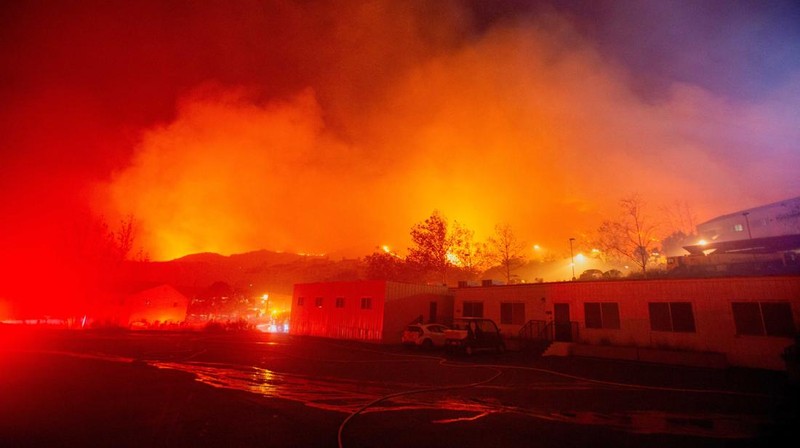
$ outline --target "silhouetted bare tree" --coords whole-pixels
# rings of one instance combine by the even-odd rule
[[[508,284],[512,283],[513,276],[512,271],[524,265],[526,261],[525,244],[517,239],[510,225],[506,224],[499,224],[495,226],[495,232],[493,236],[488,239],[487,244],[488,256],[496,263],[502,266]]]
[[[661,246],[662,250],[666,256],[675,256],[688,253],[682,248],[686,245],[696,243],[697,238],[696,231],[697,218],[688,203],[677,201],[670,206],[662,209],[665,223],[669,233],[661,242]]]
[[[669,206],[662,207],[662,211],[667,230],[667,232],[674,233],[680,232],[685,235],[691,235],[696,232],[697,218],[696,214],[687,202],[676,201]]]
[[[603,222],[598,230],[598,237],[597,246],[603,251],[609,254],[615,254],[622,258],[631,259],[641,270],[643,275],[647,275],[647,268],[650,263],[653,253],[657,251],[659,242],[657,227],[645,213],[645,204],[639,195],[635,194],[620,200],[621,214],[619,220],[608,220]]]

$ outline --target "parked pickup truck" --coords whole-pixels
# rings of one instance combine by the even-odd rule
[[[469,356],[479,351],[493,351],[497,353],[504,353],[506,348],[504,341],[496,324],[491,319],[479,318],[459,318],[454,320],[452,329],[445,331],[445,348],[448,352],[457,353],[463,353]]]

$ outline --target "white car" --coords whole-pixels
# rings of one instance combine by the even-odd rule
[[[407,326],[402,335],[401,342],[405,345],[422,347],[428,349],[436,347],[444,347],[445,343],[445,331],[449,329],[446,325],[431,323],[429,324],[412,324]]]

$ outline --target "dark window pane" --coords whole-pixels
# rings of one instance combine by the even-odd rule
[[[687,302],[675,302],[670,303],[672,320],[673,331],[678,332],[695,332],[695,325],[691,303]]]
[[[585,319],[585,328],[593,328],[597,329],[602,328],[601,308],[599,303],[584,303]]]
[[[483,302],[463,302],[463,317],[483,317]]]
[[[754,302],[733,302],[732,309],[736,330],[736,334],[741,335],[763,335],[764,331],[759,304]]]
[[[500,308],[501,313],[500,320],[501,324],[512,324],[512,303],[501,303]]]
[[[603,328],[614,329],[619,329],[620,325],[619,308],[617,303],[601,303],[602,315],[602,324]]]
[[[671,321],[669,311],[669,303],[649,303],[649,309],[651,330],[656,331],[672,331]]]
[[[362,298],[361,301],[361,309],[371,309],[371,298]]]
[[[795,335],[795,328],[791,312],[791,308],[789,303],[761,303],[761,308],[763,315],[764,325],[766,330],[766,334],[770,336],[784,336],[791,337]]]
[[[478,317],[482,318],[483,316],[483,303],[478,301],[475,305],[474,313],[474,317]]]

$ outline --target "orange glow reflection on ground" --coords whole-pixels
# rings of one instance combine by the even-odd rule
[[[430,391],[425,393],[405,395],[385,400],[381,404],[367,408],[361,413],[402,412],[421,410],[437,410],[457,413],[456,417],[432,420],[432,423],[445,424],[474,421],[495,413],[512,413],[550,421],[588,425],[598,425],[635,433],[653,433],[689,435],[725,439],[746,439],[758,434],[762,422],[742,416],[717,414],[687,415],[670,413],[665,411],[637,411],[626,413],[605,414],[591,411],[551,411],[544,408],[506,404],[494,399],[479,399],[466,395]],[[379,397],[396,393],[396,386],[411,390],[427,387],[419,384],[388,385],[381,382],[355,381],[338,378],[321,378],[281,373],[257,367],[222,364],[193,363],[149,362],[156,367],[190,372],[196,375],[198,381],[216,387],[247,391],[265,396],[296,401],[315,408],[345,413],[351,413]],[[551,386],[560,389],[592,387],[586,383],[570,384],[556,383]]]

